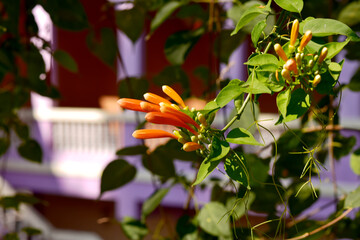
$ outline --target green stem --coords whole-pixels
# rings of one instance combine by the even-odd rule
[[[233,117],[230,121],[221,131],[223,131],[223,132],[227,130],[242,114],[247,104],[251,98],[251,93],[249,93],[246,98],[244,102],[236,115],[236,116]]]

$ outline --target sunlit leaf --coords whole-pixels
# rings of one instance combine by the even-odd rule
[[[334,35],[344,35],[348,37],[351,41],[360,41],[360,38],[350,27],[343,23],[339,21],[332,19],[317,18],[306,22],[306,23],[303,28],[303,31],[306,32],[307,30],[311,30],[313,35],[313,36],[320,37]]]
[[[261,55],[257,55],[251,58],[245,63],[244,64],[252,66],[258,66],[268,64],[272,64],[277,65],[278,61],[278,60],[274,55],[270,54],[259,54]]]
[[[289,104],[291,97],[291,90],[290,88],[285,91],[281,91],[277,96],[276,101],[279,112],[284,116],[286,116],[287,110],[287,108]]]
[[[215,101],[219,107],[223,107],[231,101],[236,98],[243,93],[243,89],[242,86],[244,83],[244,82],[238,79],[234,79],[230,81],[229,84],[220,91],[215,100]]]
[[[251,33],[251,37],[252,43],[253,43],[255,47],[257,47],[257,43],[260,37],[266,26],[266,21],[264,18],[264,20],[257,23],[253,29]]]
[[[360,207],[360,186],[355,190],[353,191],[348,194],[345,200],[344,207],[345,208],[353,208]]]
[[[290,0],[292,1],[284,0],[274,0],[280,7],[290,12],[295,12],[300,13],[302,11],[304,3],[303,4],[303,0]]]
[[[224,205],[218,202],[210,202],[203,206],[203,207],[200,211],[197,217],[197,219],[201,228],[206,232],[215,236],[220,236],[227,237],[231,235],[231,232],[230,225],[225,214],[227,213],[227,210]]]
[[[250,189],[249,182],[249,177],[247,169],[246,170],[245,160],[242,155],[236,154],[232,154],[230,157],[226,158],[225,162],[224,163],[224,167],[226,172],[230,178],[236,181],[245,187],[249,189]]]
[[[357,150],[353,152],[350,158],[350,165],[352,169],[355,174],[360,175],[360,149],[357,149]]]
[[[120,225],[124,233],[128,239],[133,240],[140,240],[144,238],[148,233],[149,231],[146,226],[145,224],[140,221],[127,216],[125,216],[120,223]]]
[[[226,138],[227,141],[231,143],[239,144],[254,145],[264,145],[257,141],[249,131],[243,128],[235,128],[229,132]]]

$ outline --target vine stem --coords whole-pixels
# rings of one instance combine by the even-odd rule
[[[287,240],[298,240],[303,239],[307,237],[317,233],[333,225],[342,219],[354,209],[352,208],[350,208],[345,211],[339,216],[326,224],[310,232],[305,233],[302,235],[297,237],[286,239]]]
[[[221,131],[223,132],[227,130],[242,114],[247,104],[251,98],[251,93],[249,93],[246,98],[240,109],[236,115],[236,116],[233,117],[230,121]]]

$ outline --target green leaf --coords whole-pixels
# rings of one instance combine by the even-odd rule
[[[348,37],[351,41],[360,41],[360,37],[349,27],[345,24],[339,21],[332,19],[317,18],[306,22],[304,26],[303,30],[305,33],[308,29],[312,31],[312,35],[316,37],[322,37],[332,35],[344,35]]]
[[[74,60],[70,54],[65,51],[61,50],[56,50],[53,54],[54,59],[62,66],[71,72],[78,72],[78,67],[76,61]]]
[[[157,85],[161,86],[164,85],[172,85],[176,83],[180,83],[183,87],[185,89],[189,87],[189,79],[185,71],[179,66],[168,66],[163,69],[160,73],[153,78],[153,82]]]
[[[249,131],[243,128],[235,128],[229,132],[225,140],[231,143],[238,144],[255,145],[258,145],[263,146],[263,144],[259,143],[252,135]]]
[[[352,153],[352,154],[350,158],[350,164],[351,168],[355,174],[360,175],[360,148],[356,150]]]
[[[244,82],[238,79],[234,79],[230,81],[228,85],[223,88],[219,93],[216,98],[215,101],[220,108],[224,107],[227,104],[231,101],[239,96],[243,93],[243,89],[242,86],[244,83]]]
[[[125,33],[128,38],[134,43],[136,42],[143,32],[144,25],[145,21],[145,12],[140,8],[135,5],[133,8],[124,10],[118,11],[115,12],[115,19],[116,25],[121,31]]]
[[[214,137],[212,142],[211,145],[209,157],[208,161],[215,161],[223,159],[228,153],[230,149],[229,143],[225,141],[221,140],[217,137]]]
[[[220,236],[227,237],[231,236],[231,231],[229,222],[226,220],[228,219],[226,216],[227,211],[226,207],[222,204],[218,202],[210,202],[203,206],[198,215],[197,218],[200,227],[206,232],[212,235],[216,236]]]
[[[342,69],[342,62],[341,65],[338,63],[334,62],[330,62],[330,64],[328,66],[329,72],[335,81],[337,81],[341,73]]]
[[[353,1],[355,2],[351,2],[345,5],[345,7],[343,8],[338,16],[338,20],[350,26],[353,26],[360,23],[360,1]]]
[[[283,120],[283,122],[288,122],[296,119],[300,117],[309,109],[310,105],[310,96],[303,89],[299,88],[292,92],[289,104],[287,108],[286,115]]]
[[[244,63],[244,64],[252,66],[258,66],[268,64],[272,64],[277,65],[279,61],[278,60],[274,55],[270,54],[259,54],[261,55],[257,55],[249,59],[248,62]]]
[[[156,148],[151,154],[147,155],[143,155],[142,162],[144,166],[145,167],[151,172],[154,174],[164,177],[168,178],[173,177],[176,175],[174,163],[174,159],[169,156],[166,151],[164,151],[159,148]]]
[[[171,188],[161,188],[156,191],[143,203],[142,208],[142,219],[144,219],[156,209],[160,204],[162,200],[166,195],[170,189]]]
[[[150,26],[150,33],[154,32],[173,12],[181,6],[183,5],[183,3],[178,1],[169,1],[169,2],[163,5],[158,11],[155,16],[152,20]]]
[[[40,163],[42,162],[42,157],[43,155],[41,147],[38,142],[32,139],[31,139],[24,141],[18,148],[19,155],[26,159],[33,162]]]
[[[345,200],[344,207],[345,208],[353,208],[360,207],[360,186],[355,190],[353,191],[348,194]]]
[[[17,196],[7,196],[0,198],[0,207],[1,205],[3,209],[12,209],[19,210],[20,203],[16,197]]]
[[[197,42],[200,38],[205,32],[205,28],[199,28],[199,29],[192,31],[188,30],[182,31],[177,32],[169,36],[165,43],[165,49],[164,47],[165,55],[166,57],[169,62],[174,65],[182,65],[192,48]]]
[[[287,110],[287,108],[290,102],[291,96],[291,90],[290,88],[285,91],[281,91],[277,96],[276,101],[278,109],[281,115],[286,116]]]
[[[120,149],[116,152],[116,155],[120,156],[125,155],[140,155],[145,154],[148,149],[148,147],[144,145],[136,145],[138,146],[133,146],[127,147]]]
[[[254,4],[245,11],[241,16],[235,28],[231,34],[232,35],[234,35],[240,31],[243,27],[261,14],[268,15],[270,11],[270,7],[268,6],[265,7],[264,5],[260,4]]]
[[[118,48],[116,38],[114,32],[111,28],[101,28],[100,33],[95,33],[94,31],[90,31],[86,38],[86,43],[88,47],[93,54],[98,57],[105,63],[111,67],[113,67],[115,63],[117,51]]]
[[[224,165],[225,170],[229,177],[234,180],[238,182],[245,187],[249,189],[250,189],[249,182],[249,177],[248,172],[245,166],[245,160],[243,156],[238,154],[232,154],[230,157],[226,158]]]
[[[42,234],[42,231],[39,229],[31,227],[23,227],[25,228],[20,229],[24,232],[29,236],[34,236]]]
[[[324,46],[328,48],[328,53],[326,57],[326,59],[331,59],[337,55],[350,41],[350,40],[348,37],[345,41],[341,42],[331,42],[324,45]]]
[[[101,178],[100,197],[104,192],[116,189],[121,187],[132,181],[135,177],[136,173],[136,169],[133,165],[129,164],[126,160],[118,159],[111,162],[107,165],[103,171]]]
[[[131,77],[131,78],[121,80],[118,84],[118,96],[122,98],[126,98],[143,99],[143,95],[148,91],[149,87],[149,83],[148,79]]]
[[[191,216],[186,215],[182,215],[178,220],[176,226],[176,232],[177,232],[180,239],[187,240],[195,240],[199,239],[197,232],[197,227],[194,223],[194,220],[189,217]]]
[[[253,29],[251,33],[251,39],[254,46],[257,47],[257,43],[259,39],[267,24],[266,23],[266,19],[264,19],[264,20],[257,23]]]
[[[8,233],[4,236],[3,240],[20,240],[20,239],[17,233],[15,232],[13,233]]]
[[[209,158],[205,158],[207,159],[204,159],[199,168],[196,179],[196,181],[191,185],[194,186],[202,182],[213,170],[217,167],[221,160],[213,161],[209,161]]]
[[[14,128],[15,132],[17,135],[17,136],[23,140],[27,140],[28,139],[30,134],[29,131],[29,127],[24,123],[20,121],[14,121]]]
[[[49,1],[45,0],[40,0],[39,2],[43,7],[49,14],[53,23],[58,27],[63,28],[69,30],[76,30],[76,31],[85,29],[89,26],[86,14],[81,2],[78,0],[53,0]]]
[[[290,0],[292,1],[284,0],[274,0],[278,6],[279,5],[282,8],[290,12],[295,12],[300,13],[302,11],[304,3],[303,4],[303,0]]]
[[[133,240],[140,240],[142,239],[148,234],[149,230],[148,230],[146,225],[140,221],[127,216],[125,216],[120,223],[120,225],[124,233],[128,239]]]

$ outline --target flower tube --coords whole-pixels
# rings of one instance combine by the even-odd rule
[[[164,98],[152,93],[145,93],[144,96],[145,100],[146,100],[152,103],[160,105],[159,104],[162,102],[164,102],[170,105],[171,105],[171,102]]]
[[[143,101],[135,99],[126,98],[122,98],[117,101],[117,102],[122,108],[130,110],[144,112],[148,112],[141,108],[140,103],[143,102]]]
[[[147,112],[160,112],[160,108],[159,105],[158,105],[151,103],[143,101],[139,103],[141,104],[140,105],[141,109],[142,109]]]
[[[155,112],[150,112],[145,115],[145,118],[148,122],[158,124],[172,125],[173,126],[180,127],[184,128],[188,130],[195,135],[198,135],[198,133],[188,125],[184,122],[178,118],[176,116],[169,113]]]
[[[203,146],[197,143],[193,142],[188,142],[183,145],[183,149],[184,151],[189,152],[194,151],[199,149],[203,149]]]
[[[200,129],[200,127],[191,117],[186,114],[167,105],[163,103],[160,103],[160,111],[164,113],[167,113],[175,115],[177,117],[184,122],[187,123],[191,124],[197,128]]]
[[[137,130],[133,132],[132,136],[135,138],[140,139],[147,139],[158,138],[162,138],[169,137],[174,139],[178,139],[178,137],[173,134],[162,130],[152,129],[140,129],[142,130]]]
[[[163,85],[162,88],[163,92],[167,95],[177,103],[183,108],[187,107],[186,106],[184,102],[177,92],[170,87],[166,85]]]
[[[277,54],[282,60],[286,62],[288,59],[285,52],[284,51],[280,44],[276,43],[274,46],[274,49]]]

